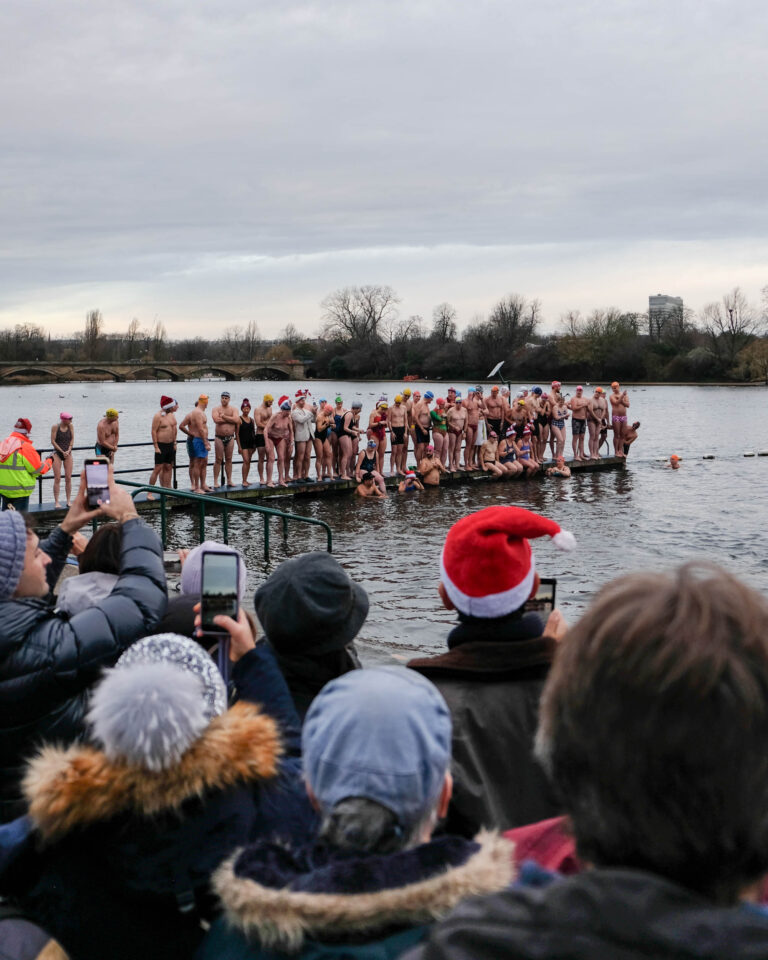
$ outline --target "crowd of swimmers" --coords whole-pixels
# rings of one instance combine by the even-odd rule
[[[210,411],[214,434],[213,485],[207,484],[207,466],[211,448],[208,420],[209,395],[201,393],[192,410],[177,423],[178,402],[165,395],[151,425],[157,465],[150,482],[169,485],[178,428],[186,437],[192,491],[205,492],[233,485],[233,456],[236,449],[242,458],[241,486],[250,486],[258,473],[258,484],[269,486],[356,479],[362,496],[385,493],[384,476],[399,476],[404,490],[437,485],[443,472],[482,470],[498,477],[536,474],[550,460],[549,473],[567,477],[570,471],[565,462],[566,420],[571,420],[573,460],[599,459],[609,431],[613,432],[614,455],[623,459],[638,436],[639,422],[628,423],[629,396],[616,382],[608,395],[598,386],[589,398],[579,385],[573,397],[563,394],[560,381],[553,381],[550,393],[538,387],[520,390],[513,399],[510,389],[492,385],[486,397],[483,386],[468,388],[466,397],[450,386],[444,398],[406,387],[390,401],[381,395],[365,420],[362,400],[354,399],[348,407],[340,395],[331,400],[312,397],[308,389],[275,398],[268,392],[255,407],[244,397],[238,410],[228,390],[222,391],[219,404]],[[407,464],[412,449],[416,470]]]
[[[290,484],[355,480],[360,496],[386,496],[385,475],[401,477],[399,487],[404,493],[439,484],[442,473],[480,470],[498,479],[546,472],[549,476],[568,477],[571,471],[565,460],[567,421],[571,420],[571,450],[573,462],[599,459],[612,431],[614,457],[625,458],[638,435],[639,421],[628,422],[629,396],[616,381],[608,394],[598,385],[590,396],[578,385],[573,396],[563,393],[560,381],[553,381],[548,393],[538,386],[512,393],[499,385],[470,387],[465,395],[449,386],[444,397],[406,387],[390,401],[382,394],[366,419],[359,398],[347,406],[341,396],[314,399],[307,388],[275,398],[268,392],[254,408],[248,398],[241,399],[239,409],[226,388],[210,412],[208,394],[200,393],[191,411],[177,420],[178,400],[164,394],[150,426],[155,460],[149,484],[172,487],[179,431],[186,440],[191,491],[204,494],[235,485],[233,453],[241,455],[240,486],[286,487]],[[0,495],[23,510],[38,477],[52,469],[54,506],[61,507],[61,477],[67,507],[71,503],[75,428],[72,414],[63,410],[50,432],[51,457],[42,461],[30,441],[31,421],[21,417],[0,452]],[[119,411],[110,407],[97,423],[94,452],[114,464],[120,441]],[[213,451],[212,486],[208,482],[208,465]],[[210,437],[209,411],[213,429],[213,446]]]

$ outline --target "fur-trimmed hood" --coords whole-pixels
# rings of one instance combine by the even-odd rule
[[[305,937],[335,940],[375,936],[390,929],[424,925],[449,912],[458,902],[468,896],[499,891],[514,879],[513,845],[499,834],[483,832],[473,841],[445,836],[414,848],[387,855],[339,854],[321,846],[290,850],[273,843],[255,843],[235,853],[214,873],[214,887],[221,900],[230,923],[250,938],[257,937],[263,946],[293,951],[300,950]]]
[[[177,809],[187,800],[237,784],[274,778],[277,773],[281,750],[277,723],[253,704],[240,701],[222,716],[214,718],[205,732],[184,754],[178,764],[164,771],[152,772],[134,765],[112,762],[96,747],[76,744],[68,748],[45,746],[29,763],[23,784],[31,818],[44,840],[55,840],[77,828],[86,827],[122,814],[150,817]]]

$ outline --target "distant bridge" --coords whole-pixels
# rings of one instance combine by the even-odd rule
[[[247,361],[204,361],[193,362],[167,361],[160,362],[144,361],[110,362],[48,362],[42,361],[7,363],[0,362],[0,383],[20,382],[27,383],[94,381],[114,380],[120,383],[143,380],[161,380],[182,381],[190,379],[201,379],[208,376],[221,377],[227,380],[303,380],[312,375],[309,365],[303,361],[292,360],[288,361],[255,360]]]

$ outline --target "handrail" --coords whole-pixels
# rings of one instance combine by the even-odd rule
[[[113,469],[113,475],[151,472],[154,466],[152,462],[149,466],[145,465],[140,467],[131,468]],[[38,485],[38,503],[43,504],[43,482],[54,480],[53,471],[44,474],[37,477]],[[178,489],[177,470],[182,470],[190,466],[190,462],[178,464],[176,456],[174,456],[172,476],[173,488]],[[123,443],[118,446],[118,451],[128,448],[147,447],[154,447],[154,443],[150,441]],[[78,452],[93,451],[96,443],[87,445],[71,447],[72,452]],[[56,454],[53,448],[43,448],[38,451],[43,461],[49,454],[52,458]],[[243,459],[235,459],[233,455],[232,463],[233,467],[242,465]],[[313,448],[310,457],[311,461],[315,459],[315,453]],[[182,440],[178,442],[183,449],[186,442]],[[210,437],[209,441],[213,443],[216,437]],[[254,468],[256,468],[256,462],[252,461]]]
[[[201,543],[205,540],[206,507],[214,506],[223,509],[223,542],[228,544],[228,515],[230,510],[262,514],[264,521],[264,559],[269,561],[269,518],[274,516],[282,519],[284,533],[287,533],[288,520],[321,527],[326,531],[327,552],[332,553],[332,530],[328,523],[319,519],[290,513],[269,507],[207,495],[138,483],[126,480],[116,480],[122,485],[134,488],[131,494],[133,500],[141,492],[150,493],[159,499],[161,512],[161,539],[165,549],[167,542],[166,497],[197,502],[200,525],[200,533]]]

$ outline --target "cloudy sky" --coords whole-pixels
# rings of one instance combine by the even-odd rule
[[[628,310],[646,310],[648,293],[680,294],[696,310],[738,283],[755,302],[768,277],[768,6],[763,0],[349,0],[124,0],[3,0],[0,4],[0,327],[32,319],[59,333],[80,328],[87,309],[101,308],[108,332],[124,329],[133,316],[150,325],[157,316],[174,338],[256,319],[264,335],[274,335],[290,321],[307,334],[317,331],[321,298],[339,286],[368,283],[390,284],[401,297],[401,313],[429,316],[435,303],[451,301],[464,322],[510,291],[539,298],[550,327],[566,309],[615,305]]]

